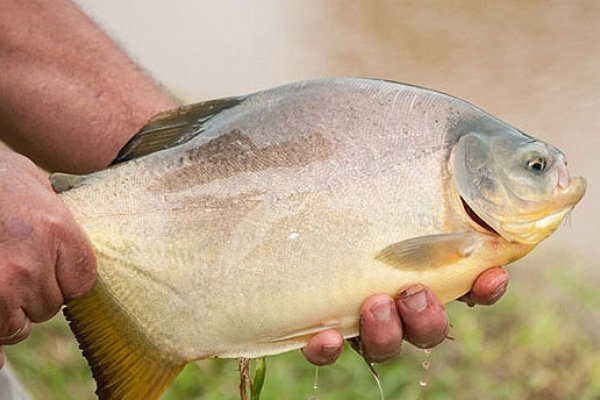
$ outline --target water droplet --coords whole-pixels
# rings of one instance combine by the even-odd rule
[[[375,365],[376,364],[372,363],[367,362],[368,367],[371,374],[376,383],[379,393],[380,400],[385,400],[385,394],[378,374],[374,367]]]
[[[421,367],[422,367],[424,371],[422,373],[421,380],[419,381],[419,385],[422,389],[428,385],[427,379],[431,365],[429,359],[431,355],[431,349],[425,349],[424,352],[425,360],[421,363]]]
[[[318,393],[317,393],[319,386],[318,379],[319,381],[319,367],[315,366],[314,380],[313,385],[313,394],[312,394],[306,399],[309,400],[318,400]]]
[[[291,240],[295,240],[301,235],[298,232],[294,231],[293,231],[289,234],[288,238]]]

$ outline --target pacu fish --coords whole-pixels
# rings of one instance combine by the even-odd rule
[[[421,283],[429,286],[444,303],[466,294],[479,274],[490,267],[507,264],[526,254],[555,230],[585,193],[585,179],[570,177],[563,153],[554,147],[530,137],[468,103],[448,95],[399,83],[372,79],[337,78],[296,83],[248,95],[185,106],[156,116],[125,146],[111,168],[86,176],[52,175],[52,183],[90,238],[98,261],[98,281],[90,293],[67,303],[65,313],[92,369],[101,399],[157,399],[187,362],[213,357],[258,357],[300,348],[317,332],[334,328],[347,337],[357,336],[360,304],[374,293],[394,294],[407,285]]]

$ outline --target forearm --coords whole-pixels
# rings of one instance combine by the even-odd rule
[[[47,170],[83,173],[103,168],[113,159],[121,148],[145,121],[158,112],[176,106],[175,102],[163,92],[84,14],[69,0],[0,0],[0,138],[12,147],[28,156]]]

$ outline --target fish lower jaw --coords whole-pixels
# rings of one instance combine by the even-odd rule
[[[546,238],[557,229],[565,218],[567,214],[571,211],[572,207],[567,207],[537,220],[519,223],[505,223],[500,226],[498,230],[502,236],[508,240],[529,244],[535,244],[540,242]]]

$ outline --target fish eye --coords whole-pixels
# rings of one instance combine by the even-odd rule
[[[548,163],[547,162],[546,158],[539,156],[537,156],[532,158],[527,161],[527,165],[528,169],[534,172],[540,173],[544,171],[546,168]]]

